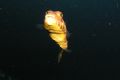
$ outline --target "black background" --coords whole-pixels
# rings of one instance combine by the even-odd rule
[[[19,80],[30,80],[28,79],[35,80],[39,79],[46,80],[44,79],[53,80],[109,80],[118,80],[119,76],[120,66],[120,39],[120,6],[119,8],[120,0],[4,0],[0,2],[0,72],[6,75]],[[45,12],[49,9],[54,10],[58,10],[62,11],[64,15],[64,19],[67,25],[69,32],[72,33],[69,39],[69,48],[73,52],[64,54],[64,55],[60,64],[57,64],[57,56],[60,50],[60,48],[50,38],[45,30],[38,28],[40,24],[43,24],[44,16]],[[3,78],[5,77],[1,76]]]

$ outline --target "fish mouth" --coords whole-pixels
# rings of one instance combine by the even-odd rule
[[[47,14],[46,17],[50,17],[54,18],[56,17],[52,14]]]
[[[45,20],[45,21],[48,25],[52,25],[57,22],[56,21],[52,16],[51,16],[47,16]]]

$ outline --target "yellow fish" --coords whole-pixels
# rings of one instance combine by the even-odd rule
[[[60,11],[55,11],[50,10],[46,11],[45,15],[44,24],[44,28],[48,31],[49,35],[51,38],[53,40],[59,45],[62,50],[61,51],[58,56],[58,63],[59,63],[62,57],[63,52],[65,51],[69,52],[71,50],[68,50],[68,42],[67,38],[69,35],[67,30],[66,25],[63,19],[63,13]]]

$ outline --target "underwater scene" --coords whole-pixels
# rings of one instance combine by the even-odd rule
[[[120,0],[1,0],[0,3],[0,80],[120,80],[120,22]]]

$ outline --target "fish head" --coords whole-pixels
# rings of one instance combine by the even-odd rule
[[[48,25],[52,25],[56,24],[56,23],[61,21],[63,17],[63,16],[62,12],[58,11],[56,11],[48,10],[47,12],[46,10],[45,19],[45,23]]]

